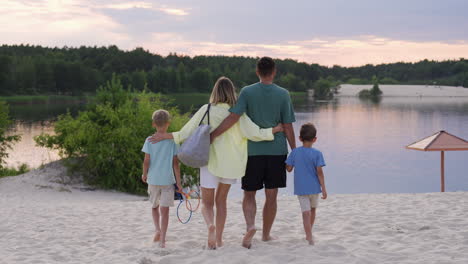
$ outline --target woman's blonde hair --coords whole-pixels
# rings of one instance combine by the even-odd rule
[[[235,105],[237,101],[237,97],[235,87],[233,83],[229,78],[222,76],[216,82],[213,88],[210,99],[210,103],[215,104],[221,103],[225,103],[231,106]]]

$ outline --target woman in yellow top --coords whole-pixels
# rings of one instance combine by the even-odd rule
[[[248,116],[244,114],[236,124],[220,136],[210,147],[209,159],[207,170],[201,170],[200,181],[202,192],[202,213],[208,228],[208,249],[214,249],[223,245],[222,236],[227,214],[226,202],[228,193],[232,184],[245,175],[246,166],[248,157],[247,144],[247,140],[256,141],[270,141],[274,139],[274,133],[281,132],[283,128],[281,124],[273,128],[260,129]],[[236,104],[237,98],[234,85],[231,80],[225,77],[220,77],[215,84],[210,99],[211,106],[210,113],[210,123],[212,131],[217,128],[226,117],[230,114],[229,109]],[[172,139],[179,144],[188,138],[197,128],[203,116],[207,109],[208,105],[203,105],[195,114],[185,126],[178,132],[164,134],[158,137],[153,136],[152,142],[156,142],[167,139]],[[214,222],[214,205],[216,202],[216,225]]]

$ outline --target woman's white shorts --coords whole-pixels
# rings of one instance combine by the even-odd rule
[[[228,184],[235,184],[237,179],[233,179],[218,177],[211,174],[206,167],[200,169],[200,183],[201,187],[209,189],[213,189],[217,188],[219,183]]]

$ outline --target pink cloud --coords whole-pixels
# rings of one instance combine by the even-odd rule
[[[388,39],[374,36],[357,37],[353,39],[314,39],[303,41],[291,41],[284,43],[272,44],[228,43],[206,42],[195,42],[185,39],[182,35],[173,33],[158,33],[153,35],[152,42],[141,43],[142,46],[154,52],[165,54],[176,52],[188,55],[233,55],[256,56],[270,56],[280,58],[289,58],[312,63],[318,63],[324,65],[334,65],[353,66],[404,61],[411,62],[427,59],[439,60],[450,59],[457,59],[461,57],[468,57],[468,42],[462,41],[452,43],[436,42],[418,42]]]

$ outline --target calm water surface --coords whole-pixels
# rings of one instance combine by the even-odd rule
[[[356,98],[340,98],[327,102],[309,102],[296,105],[296,119],[295,128],[298,135],[300,125],[306,122],[313,122],[318,128],[318,140],[315,146],[323,152],[327,165],[324,170],[329,193],[385,193],[408,192],[437,192],[440,188],[440,153],[405,150],[405,146],[417,140],[443,129],[468,140],[468,98],[384,98],[380,103],[363,102]],[[43,120],[52,120],[57,114],[65,112],[70,105],[54,106],[34,105],[18,107],[14,105],[11,108],[12,114],[17,120],[15,131],[23,135],[23,141],[17,144],[8,161],[10,165],[28,162],[33,168],[58,158],[57,153],[34,146],[32,137],[43,132],[51,133],[54,124]],[[446,191],[468,191],[468,152],[446,152]],[[293,177],[289,175],[287,189],[281,191],[283,195],[292,193]],[[231,196],[241,195],[239,184],[232,188]],[[72,112],[81,109],[82,105],[72,105]]]

